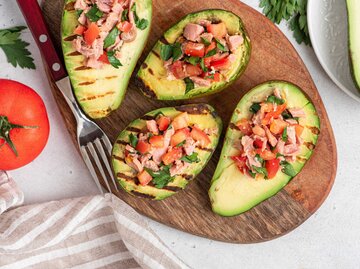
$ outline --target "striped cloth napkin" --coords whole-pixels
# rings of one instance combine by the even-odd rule
[[[0,215],[0,269],[41,268],[113,268],[120,269],[141,268],[172,269],[189,267],[173,254],[161,241],[148,226],[147,222],[129,206],[112,194],[77,198],[20,207],[6,212]]]
[[[0,171],[0,214],[7,210],[8,209],[18,206],[22,204],[24,200],[24,195],[23,193],[18,187],[14,180],[4,171]]]

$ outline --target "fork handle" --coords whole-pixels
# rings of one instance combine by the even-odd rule
[[[27,23],[29,28],[32,33],[34,38],[47,65],[54,80],[57,81],[65,77],[66,77],[66,72],[62,63],[57,54],[52,42],[38,3],[37,0],[17,0],[17,2]]]

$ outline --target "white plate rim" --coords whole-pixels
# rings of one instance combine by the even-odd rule
[[[309,34],[311,41],[312,46],[317,57],[321,65],[327,74],[336,85],[343,91],[355,100],[359,102],[360,102],[360,97],[355,94],[340,82],[336,77],[329,69],[325,63],[325,62],[321,56],[319,47],[315,41],[316,39],[310,22],[313,18],[312,14],[312,10],[311,8],[313,1],[320,1],[318,0],[308,0],[307,7],[307,21]]]

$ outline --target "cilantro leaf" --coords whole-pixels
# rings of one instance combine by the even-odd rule
[[[144,19],[139,19],[139,18],[136,12],[136,4],[135,2],[131,8],[131,11],[133,11],[135,24],[138,29],[142,30],[146,29],[149,23],[148,20],[143,18]]]
[[[203,72],[207,72],[208,70],[209,69],[205,66],[204,59],[205,58],[201,58],[200,62],[200,66]]]
[[[91,8],[85,15],[90,21],[95,22],[99,20],[103,15],[103,12],[100,10],[99,9],[95,3]]]
[[[279,98],[273,95],[269,95],[266,101],[266,102],[271,103],[272,103],[276,104],[281,105],[285,103],[285,100],[281,98]]]
[[[134,148],[136,147],[138,143],[138,139],[134,134],[130,133],[129,136],[130,143],[133,148]]]
[[[218,49],[224,52],[227,52],[228,50],[228,48],[223,45],[220,41],[220,40],[216,38],[215,41],[216,39],[217,47]]]
[[[77,9],[76,12],[78,19],[80,17],[83,12],[83,10],[81,9]]]
[[[255,114],[256,113],[261,109],[260,103],[254,103],[250,106],[249,111]]]
[[[287,127],[285,127],[282,134],[282,139],[285,143],[288,139],[287,130]]]
[[[117,52],[114,51],[109,51],[108,50],[107,55],[109,62],[113,67],[118,69],[121,65],[122,66],[121,62],[115,57],[115,53]]]
[[[124,9],[121,15],[121,21],[123,22],[124,21],[128,21],[129,20],[128,15],[129,10],[128,9]]]
[[[282,161],[280,164],[283,166],[282,171],[284,173],[292,177],[293,177],[297,174],[293,167],[290,163],[286,161]]]
[[[261,167],[259,167],[252,165],[252,169],[257,173],[262,174],[265,176],[266,179],[268,177],[268,173],[266,169],[267,168]]]
[[[186,140],[183,140],[183,141],[177,144],[176,147],[182,147],[186,142]]]
[[[210,41],[202,37],[201,38],[202,44],[203,42],[205,46],[208,46],[212,43]]]
[[[184,81],[186,85],[185,94],[187,94],[187,93],[195,88],[194,82],[189,78],[188,77],[184,79]]]
[[[116,37],[119,36],[120,32],[116,26],[109,32],[109,33],[104,40],[104,46],[103,46],[105,49],[111,46],[115,43]]]
[[[162,188],[174,180],[174,177],[171,177],[170,172],[170,165],[166,166],[161,167],[164,169],[155,172],[147,168],[144,169],[153,177],[152,182],[155,186],[157,188]]]
[[[160,49],[160,55],[161,59],[165,61],[169,60],[172,56],[173,47],[170,45],[162,44],[161,48]]]
[[[186,61],[193,65],[197,65],[200,61],[200,59],[201,58],[192,56],[187,58],[186,57]]]
[[[15,67],[18,65],[23,68],[35,69],[34,60],[31,56],[31,54],[26,47],[30,44],[20,39],[20,32],[27,27],[21,26],[16,27],[0,30],[0,47],[4,52],[6,56],[8,62]]]
[[[204,55],[205,58],[210,57],[216,54],[216,48],[213,49],[207,52],[205,56]]]
[[[194,152],[190,155],[184,156],[181,158],[179,159],[185,162],[190,163],[196,162],[196,163],[200,162],[200,159],[198,157],[198,153]]]
[[[172,47],[172,57],[174,61],[175,61],[181,57],[182,53],[181,44],[177,42],[178,43],[173,44]]]

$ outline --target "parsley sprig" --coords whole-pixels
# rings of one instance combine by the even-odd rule
[[[20,39],[20,34],[22,30],[26,29],[25,25],[16,27],[0,30],[0,47],[4,52],[6,56],[8,62],[16,68],[18,64],[22,68],[35,69],[34,59],[31,56],[31,54],[27,47],[30,44]]]
[[[307,13],[306,8],[307,4],[307,0],[260,0],[260,7],[263,8],[263,13],[271,20],[278,25],[282,20],[289,21],[289,27],[293,32],[293,36],[300,45],[303,41],[307,45],[311,45],[307,24]]]

